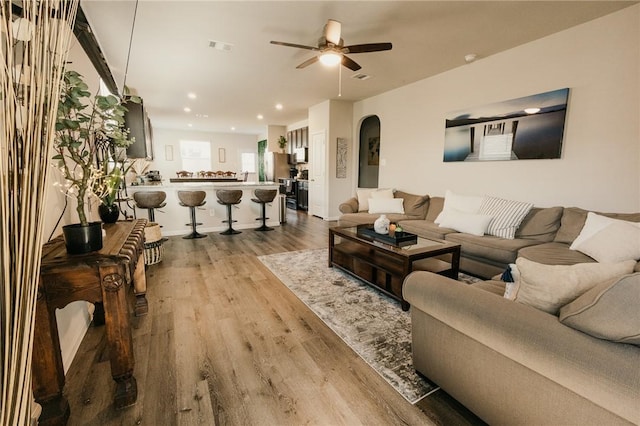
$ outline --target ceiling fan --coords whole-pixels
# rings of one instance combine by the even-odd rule
[[[344,42],[341,36],[341,23],[335,20],[329,19],[324,28],[324,34],[318,41],[317,47],[277,41],[270,41],[271,44],[279,45],[309,50],[321,52],[319,54],[301,63],[296,68],[301,69],[313,64],[319,60],[326,65],[336,65],[340,63],[354,72],[362,67],[344,54],[350,54],[383,51],[392,49],[392,43],[373,43],[344,46]]]

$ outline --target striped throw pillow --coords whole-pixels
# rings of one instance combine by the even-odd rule
[[[489,224],[486,234],[508,239],[514,239],[516,231],[525,217],[534,205],[530,203],[502,199],[500,198],[485,196],[477,213],[494,217]]]

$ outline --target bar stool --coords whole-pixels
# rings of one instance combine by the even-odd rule
[[[220,234],[225,235],[229,235],[238,234],[242,231],[237,231],[232,228],[232,223],[237,221],[232,219],[231,206],[235,205],[240,203],[243,191],[241,190],[217,190],[216,193],[218,199],[218,203],[227,206],[227,215],[228,219],[223,221],[223,223],[228,223],[228,229]]]
[[[133,197],[137,208],[143,209],[147,209],[148,213],[149,222],[155,222],[154,209],[159,208],[166,206],[166,202],[164,202],[166,198],[166,193],[163,191],[145,191],[133,193]]]
[[[192,229],[191,234],[183,236],[182,238],[187,239],[202,238],[208,235],[201,234],[196,231],[196,225],[201,225],[201,223],[196,223],[196,217],[195,208],[203,205],[206,203],[205,199],[206,195],[206,191],[178,191],[177,193],[181,206],[189,207],[190,211],[191,223],[186,225],[191,225]]]
[[[255,189],[254,194],[255,198],[252,198],[252,201],[261,204],[261,217],[255,220],[262,220],[262,226],[254,230],[259,231],[271,231],[275,228],[273,228],[266,226],[266,220],[270,218],[266,218],[266,204],[273,202],[276,196],[278,191],[274,189],[273,190],[261,189]]]

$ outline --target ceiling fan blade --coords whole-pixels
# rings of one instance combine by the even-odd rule
[[[353,71],[357,71],[357,70],[361,69],[361,66],[351,59],[346,56],[343,55],[342,60],[342,65],[343,65]]]
[[[318,56],[315,56],[311,58],[300,64],[295,68],[300,69],[301,69],[306,67],[318,61]]]
[[[319,48],[315,47],[297,44],[284,42],[276,41],[270,41],[271,44],[297,48],[303,49],[316,51],[320,50]]]
[[[326,41],[335,45],[339,45],[341,36],[341,23],[335,20],[329,19],[325,27],[325,37]]]
[[[345,53],[361,53],[383,51],[392,49],[392,43],[369,43],[367,44],[363,44],[347,46],[343,47],[342,50]]]

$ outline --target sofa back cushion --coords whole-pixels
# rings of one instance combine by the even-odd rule
[[[442,211],[444,206],[444,197],[431,197],[429,201],[428,211],[425,219],[433,222],[438,216]]]
[[[419,195],[411,194],[401,191],[395,191],[394,196],[395,199],[401,198],[405,201],[403,202],[404,210],[404,214],[411,217],[415,219],[424,219],[426,216],[428,209],[429,209],[430,199],[429,195]]]
[[[563,207],[538,208],[534,207],[529,212],[520,225],[516,232],[515,237],[518,238],[530,239],[545,242],[551,242],[553,241],[560,226],[563,212]]]
[[[567,244],[571,244],[577,237],[583,228],[589,211],[575,207],[564,208],[562,216],[560,228],[557,233],[554,241]],[[602,213],[596,212],[597,214],[621,220],[636,222],[640,222],[640,213]]]
[[[618,278],[610,279],[599,284],[560,309],[559,320],[566,325],[598,338],[636,345],[640,345],[640,315],[638,315],[638,304],[640,304],[640,272]]]

